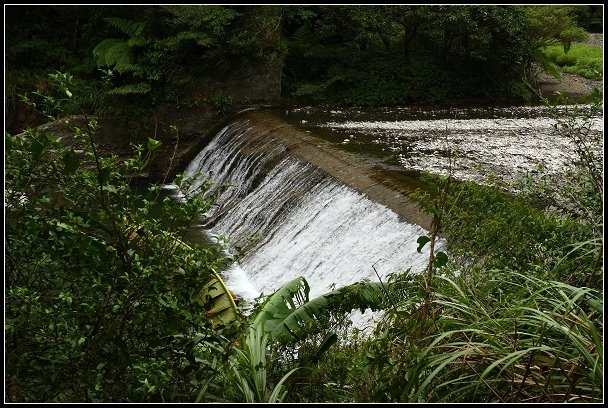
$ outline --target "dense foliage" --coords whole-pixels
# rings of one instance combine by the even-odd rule
[[[276,7],[216,6],[80,6],[7,6],[7,21],[13,22],[7,26],[7,76],[11,85],[8,93],[10,110],[17,111],[19,95],[47,87],[47,75],[57,70],[74,74],[82,91],[75,100],[74,109],[65,113],[132,114],[143,116],[159,105],[170,103],[176,106],[204,104],[225,101],[226,95],[192,95],[194,88],[209,77],[221,81],[225,73],[239,69],[254,61],[280,58],[281,49],[275,32],[279,26],[279,14]]]
[[[283,76],[274,80],[281,83],[284,95],[305,102],[318,101],[354,105],[379,105],[486,100],[521,101],[533,97],[523,79],[529,82],[532,62],[551,68],[539,48],[552,44],[561,44],[567,52],[572,43],[585,38],[584,28],[596,27],[599,16],[595,6],[496,6],[492,5],[364,6],[102,6],[7,6],[6,11],[6,36],[7,98],[10,124],[22,112],[18,96],[48,86],[48,74],[58,71],[70,73],[84,90],[75,101],[72,112],[145,114],[154,108],[168,103],[174,106],[207,106],[228,111],[241,95],[207,94],[208,81],[221,81],[227,74],[250,75],[245,68],[261,61],[283,64]]]
[[[534,278],[536,271],[525,269],[521,274],[507,269],[497,270],[486,269],[481,273],[473,273],[458,277],[440,276],[433,280],[434,291],[433,298],[427,309],[420,307],[421,298],[415,291],[424,289],[416,279],[402,279],[406,296],[396,307],[389,310],[383,323],[370,343],[364,372],[368,373],[368,393],[372,401],[403,402],[596,402],[602,401],[603,367],[603,326],[602,322],[603,304],[600,292],[586,287],[579,288],[556,281]]]
[[[310,8],[286,23],[289,52],[286,59],[286,91],[296,96],[347,104],[364,105],[401,104],[414,101],[434,102],[503,96],[519,98],[516,81],[529,57],[529,40],[526,34],[526,20],[518,8],[499,6],[366,6],[348,7],[321,6]]]
[[[76,131],[82,150],[64,148],[52,133],[31,129],[18,136],[7,135],[6,196],[6,351],[7,399],[14,402],[108,402],[245,400],[250,402],[281,401],[288,392],[283,384],[294,368],[268,392],[265,370],[269,341],[287,344],[307,337],[313,326],[321,326],[334,311],[343,313],[353,308],[382,307],[385,287],[376,283],[357,283],[309,300],[309,286],[302,277],[292,281],[268,298],[252,316],[250,326],[241,328],[241,314],[229,314],[223,303],[232,298],[215,271],[225,264],[219,247],[188,245],[178,238],[186,233],[189,225],[213,204],[194,192],[184,203],[160,195],[159,186],[152,186],[143,193],[134,191],[129,180],[143,170],[150,157],[138,146],[134,158],[121,162],[115,157],[99,157],[94,139],[97,123],[93,120]],[[317,350],[320,355],[337,340],[334,333],[333,340]],[[149,140],[150,153],[158,148],[157,141]],[[176,180],[187,184],[193,180]]]
[[[166,398],[180,400],[187,388],[196,388],[203,372],[194,359],[200,358],[196,337],[222,344],[221,331],[213,331],[202,310],[198,295],[201,285],[223,261],[216,248],[185,250],[174,242],[173,234],[181,235],[192,221],[212,204],[197,197],[179,205],[168,198],[158,202],[158,187],[152,187],[144,198],[132,191],[128,177],[140,171],[146,160],[141,148],[133,159],[119,163],[115,157],[99,158],[92,149],[95,127],[93,120],[79,132],[84,144],[84,153],[63,148],[52,134],[31,129],[21,136],[6,136],[5,255],[5,335],[7,394],[10,401],[142,401]]]

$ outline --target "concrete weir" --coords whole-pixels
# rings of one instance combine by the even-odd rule
[[[188,165],[186,174],[201,174],[202,178],[186,188],[181,188],[181,194],[196,194],[206,178],[215,182],[203,195],[216,195],[225,184],[231,186],[221,194],[203,226],[212,236],[226,238],[231,248],[239,247],[244,255],[224,274],[229,285],[241,297],[252,299],[263,293],[268,294],[295,277],[304,276],[311,285],[311,297],[329,291],[334,285],[338,287],[363,280],[386,279],[389,274],[410,269],[414,272],[423,270],[428,260],[428,252],[418,253],[416,239],[422,235],[428,235],[428,222],[403,193],[375,181],[370,175],[371,167],[347,153],[336,150],[305,132],[296,129],[270,113],[251,111],[243,114],[222,129]]]
[[[277,145],[283,146],[284,154],[300,158],[322,170],[346,185],[367,196],[371,199],[389,208],[398,215],[401,221],[413,223],[420,225],[427,229],[430,229],[430,217],[424,213],[408,198],[406,193],[395,188],[389,184],[383,184],[373,177],[374,169],[372,165],[361,160],[351,153],[335,148],[325,141],[296,128],[270,112],[266,111],[251,111],[244,114],[238,122],[247,121],[247,126],[251,128],[249,137],[255,138],[261,142],[272,139]]]

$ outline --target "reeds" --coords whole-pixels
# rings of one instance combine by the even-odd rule
[[[398,397],[399,401],[476,402],[601,402],[603,397],[603,301],[600,292],[589,288],[571,286],[560,282],[543,280],[515,272],[495,272],[484,282],[476,278],[474,283],[461,278],[437,277],[431,315],[435,317],[423,337],[416,337],[422,334],[414,319],[404,319],[395,340],[409,351],[410,356],[401,361],[417,362],[411,365]]]

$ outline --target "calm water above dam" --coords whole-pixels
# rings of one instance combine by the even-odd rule
[[[385,168],[415,176],[423,171],[446,174],[449,163],[448,156],[453,158],[453,176],[458,179],[469,180],[483,183],[492,177],[509,184],[528,173],[535,174],[541,166],[550,174],[562,172],[575,157],[571,141],[555,128],[556,119],[546,106],[530,107],[501,107],[437,109],[408,108],[338,109],[319,107],[307,107],[284,110],[280,112],[286,120],[340,148],[353,152],[365,160],[370,160]],[[590,117],[591,132],[596,134],[602,141],[603,127],[603,110]],[[559,118],[566,118],[575,108],[587,113],[591,110],[588,105],[581,105],[576,108],[572,106],[558,106],[556,112]],[[595,146],[599,151],[603,151],[603,146]]]

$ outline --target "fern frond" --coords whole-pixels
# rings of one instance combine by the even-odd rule
[[[127,41],[127,45],[130,47],[139,47],[147,45],[150,43],[150,40],[141,36],[138,35],[131,38]]]
[[[145,22],[135,22],[131,20],[127,20],[122,18],[109,17],[104,19],[109,25],[119,30],[130,37],[140,36],[142,34],[145,27]]]
[[[133,70],[133,55],[127,42],[120,39],[107,39],[100,42],[93,50],[93,54],[99,67],[107,66],[112,67],[120,73],[128,72]]]
[[[173,17],[171,21],[174,25],[195,28],[203,28],[208,31],[217,35],[223,32],[225,27],[229,26],[234,19],[241,14],[233,9],[225,6],[207,5],[203,6],[199,5],[173,5],[171,6],[163,6],[164,10],[170,13]]]
[[[294,46],[310,46],[310,44],[316,43],[314,34],[312,28],[312,26],[308,20],[303,25],[298,28],[291,36],[291,41]]]
[[[177,46],[181,43],[189,41],[193,41],[197,44],[204,47],[211,45],[213,43],[213,39],[210,36],[198,31],[182,31],[176,35],[168,38],[164,41],[165,45],[169,47],[173,47]]]

